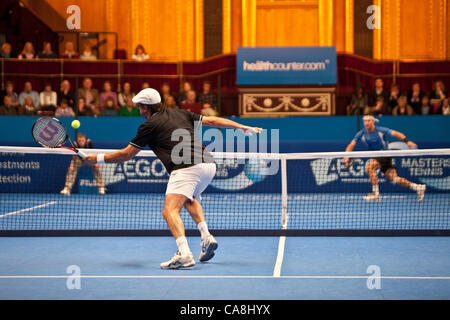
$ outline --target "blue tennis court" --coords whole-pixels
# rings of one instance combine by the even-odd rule
[[[301,237],[267,236],[217,237],[219,248],[215,258],[204,264],[198,262],[194,269],[170,271],[160,269],[158,264],[170,258],[177,249],[172,237],[1,237],[0,299],[181,299],[186,300],[233,299],[450,299],[450,237]],[[160,211],[163,199],[162,195],[143,195],[127,199],[126,195],[116,196],[78,195],[66,196],[39,194],[1,194],[0,229],[12,228],[15,218],[22,228],[85,229],[138,229],[165,227]],[[288,201],[297,201],[297,212],[290,212],[288,225],[302,225],[306,228],[342,228],[369,225],[376,228],[374,221],[395,223],[403,228],[432,227],[448,228],[449,212],[429,212],[425,210],[427,201],[432,201],[436,208],[448,208],[448,196],[431,194],[418,204],[414,194],[396,194],[397,202],[368,203],[352,194],[351,205],[344,201],[336,202],[336,195],[293,194]],[[273,204],[257,214],[252,210],[250,198],[262,195],[227,195],[229,214],[208,206],[208,202],[215,203],[225,195],[206,194],[204,200],[206,216],[211,228],[252,228],[251,222],[272,230],[281,227],[281,210],[273,210],[282,203],[279,195],[263,195]],[[200,237],[187,237],[195,258],[200,253]],[[187,214],[182,213],[187,228],[195,228]],[[382,206],[374,217],[372,206]],[[144,205],[147,211],[132,209]],[[316,212],[308,212],[313,202]],[[125,204],[130,210],[123,210]]]

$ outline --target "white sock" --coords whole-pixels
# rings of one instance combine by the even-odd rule
[[[414,183],[411,183],[410,188],[411,189],[415,191],[417,191],[417,189],[418,185]]]
[[[183,236],[178,238],[177,237],[176,241],[178,248],[178,249],[182,256],[185,256],[190,254],[191,252],[189,247],[188,244],[186,237]]]
[[[379,194],[379,186],[377,185],[372,185],[372,191],[377,194]]]
[[[206,239],[210,234],[206,223],[204,220],[197,225],[199,230],[200,231],[202,240]]]

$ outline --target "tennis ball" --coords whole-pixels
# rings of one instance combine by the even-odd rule
[[[78,129],[80,126],[81,125],[79,120],[73,120],[71,124],[71,125],[74,129]]]

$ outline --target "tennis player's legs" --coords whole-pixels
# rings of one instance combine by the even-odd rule
[[[204,218],[203,210],[198,200],[201,194],[211,181],[215,175],[216,167],[214,163],[203,163],[186,168],[176,170],[171,173],[167,187],[166,196],[163,212],[163,216],[168,225],[171,232],[177,242],[178,250],[177,254],[169,261],[161,264],[161,268],[168,269],[174,269],[182,267],[188,267],[195,264],[185,236],[185,230],[183,222],[180,216],[181,209],[185,204],[192,217],[198,224],[199,229],[202,235],[209,234]]]

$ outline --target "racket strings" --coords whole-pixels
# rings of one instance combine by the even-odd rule
[[[33,127],[32,134],[35,140],[40,144],[46,147],[55,148],[59,147],[63,145],[67,138],[67,132],[65,128],[58,120],[51,118],[42,118],[37,121]]]

